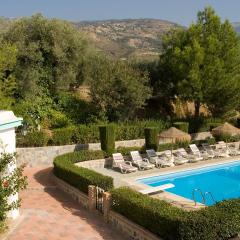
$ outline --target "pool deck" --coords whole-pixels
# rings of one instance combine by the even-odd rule
[[[150,170],[142,171],[138,171],[134,173],[123,174],[119,172],[112,169],[106,168],[94,168],[94,170],[105,175],[113,177],[114,181],[114,186],[117,187],[124,186],[128,186],[136,190],[141,190],[149,188],[147,185],[138,182],[139,179],[157,176],[164,174],[176,173],[177,172],[196,169],[220,164],[228,163],[239,160],[240,162],[240,156],[234,156],[236,157],[222,158],[218,158],[209,160],[205,160],[194,163],[188,163],[181,165],[171,167],[161,168],[160,169],[156,168]],[[206,206],[200,203],[198,203],[196,207],[194,201],[185,198],[166,191],[162,191],[155,194],[151,195],[152,197],[167,201],[176,206],[182,208],[186,210],[196,210]],[[81,163],[76,164],[81,166]]]

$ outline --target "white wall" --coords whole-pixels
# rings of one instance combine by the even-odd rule
[[[9,128],[11,129],[4,130],[0,130],[0,153],[3,151],[10,153],[14,153],[16,150],[16,142],[15,129],[13,128]],[[11,210],[8,214],[8,217],[15,219],[19,216],[19,209],[13,209],[15,210]],[[9,173],[13,172],[16,167],[16,160],[15,163],[11,164],[9,164],[7,170],[6,174],[11,174]],[[18,192],[17,194],[10,196],[8,200],[10,204],[11,203],[15,201],[18,200]]]

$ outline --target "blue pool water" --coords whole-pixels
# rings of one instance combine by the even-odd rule
[[[189,199],[193,200],[192,193],[193,189],[200,189],[203,193],[207,192],[211,192],[216,201],[220,201],[228,199],[240,197],[240,161],[237,161],[226,164],[223,164],[215,166],[201,168],[199,169],[184,171],[147,178],[139,179],[138,182],[154,187],[169,183],[175,184],[175,188],[167,189],[166,191],[176,194]],[[213,205],[214,203],[209,195],[206,195],[206,205]],[[195,194],[197,202],[202,202],[200,194],[196,192]]]

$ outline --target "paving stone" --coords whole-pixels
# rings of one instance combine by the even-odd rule
[[[52,174],[52,168],[26,167],[24,172],[28,179],[29,184],[28,189],[21,192],[20,195],[22,199],[21,214],[24,216],[19,224],[11,232],[7,238],[9,240],[40,240],[44,239],[55,240],[89,240],[124,240],[126,239],[104,222],[102,217],[95,215],[80,207],[79,204],[72,200],[69,196],[57,189],[51,178]]]

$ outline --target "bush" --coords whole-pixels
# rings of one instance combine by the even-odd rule
[[[99,126],[95,125],[78,125],[77,127],[76,125],[76,130],[73,135],[73,142],[76,143],[84,144],[89,143],[95,143],[100,142],[99,133]]]
[[[216,139],[214,138],[208,138],[204,140],[194,140],[190,142],[193,144],[197,144],[195,145],[200,146],[204,143],[209,143],[207,144],[212,145],[216,144]]]
[[[51,110],[49,115],[49,120],[50,126],[48,126],[52,129],[59,128],[67,127],[65,126],[69,125],[70,121],[67,116],[63,113],[55,110]]]
[[[113,210],[124,216],[130,220],[134,222],[147,229],[153,233],[165,239],[169,239],[173,240],[178,239],[178,227],[180,223],[181,219],[184,215],[184,211],[164,201],[161,201],[139,193],[131,189],[126,187],[121,188],[112,190],[111,193],[112,193],[113,207],[112,205]]]
[[[108,125],[104,126],[100,126],[99,129],[101,145],[101,149],[107,153],[108,154],[112,154],[114,152],[115,148],[115,130],[113,125]]]
[[[161,151],[159,152],[171,149],[186,148],[189,146],[189,142],[178,142],[174,143],[173,144],[171,143],[159,144],[158,149],[158,151]]]
[[[53,130],[52,140],[52,144],[55,145],[62,145],[71,144],[73,143],[73,139],[74,133],[78,130],[74,127],[69,127],[65,128],[57,129]]]
[[[93,185],[98,186],[106,190],[113,188],[113,180],[111,177],[105,176],[92,170],[74,165],[74,163],[84,161],[104,158],[104,155],[102,151],[90,151],[84,150],[86,151],[81,151],[77,152],[69,153],[59,156],[54,159],[54,174],[71,185],[77,188],[81,191],[87,194],[89,185]]]
[[[224,240],[229,239],[237,235],[240,231],[240,199],[236,199],[234,200],[230,200],[221,202],[213,206],[208,207],[197,211],[187,213],[187,217],[181,223],[179,228],[179,232],[182,239],[191,240]]]
[[[237,199],[220,202],[213,206],[207,207],[197,211],[188,212],[178,208],[164,201],[158,200],[146,195],[143,195],[127,187],[124,187],[112,190],[113,210],[124,216],[128,219],[138,224],[164,239],[171,240],[227,240],[237,235],[240,231],[240,199]]]
[[[158,134],[157,128],[151,127],[147,127],[149,128],[145,128],[145,141],[146,149],[152,149],[157,150],[158,148],[159,143]]]
[[[174,122],[173,125],[174,127],[184,132],[188,133],[189,131],[189,123],[187,122]]]
[[[123,155],[129,155],[130,151],[139,151],[140,153],[144,153],[145,151],[145,147],[118,147],[116,150],[116,152],[121,153]]]
[[[236,142],[240,141],[240,135],[233,136],[224,134],[222,135],[215,136],[216,140],[219,141],[232,142]]]
[[[17,143],[18,147],[30,147],[28,146],[35,147],[41,147],[46,146],[48,142],[50,137],[49,136],[47,132],[41,131],[35,131],[33,132],[29,132],[26,136],[20,135],[18,135],[17,139]]]

